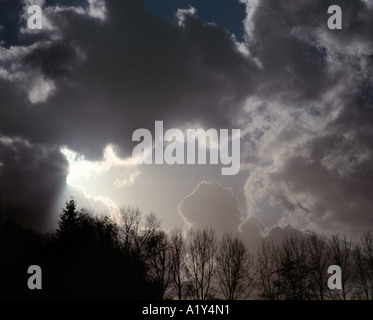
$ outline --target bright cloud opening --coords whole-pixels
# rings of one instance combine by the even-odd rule
[[[101,161],[89,161],[82,155],[65,147],[61,148],[61,152],[65,157],[69,163],[69,173],[66,181],[68,185],[79,188],[83,190],[89,185],[90,181],[97,177],[110,172],[116,169],[120,169],[120,179],[117,178],[111,183],[117,187],[120,187],[133,185],[136,177],[140,175],[141,172],[137,169],[135,164],[132,158],[122,159],[117,156],[113,145],[108,144],[103,151],[103,157]]]

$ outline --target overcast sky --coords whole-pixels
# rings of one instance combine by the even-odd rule
[[[74,195],[79,206],[114,215],[120,205],[136,205],[147,213],[153,211],[162,219],[164,228],[213,226],[219,234],[227,231],[238,234],[253,246],[268,230],[274,238],[288,230],[313,230],[327,234],[334,230],[356,235],[373,228],[373,6],[370,1],[278,0],[199,0],[124,0],[120,1],[102,0],[0,0],[0,158],[1,202],[3,220],[10,217],[38,230],[49,230],[54,228],[64,202]],[[241,129],[241,171],[235,176],[221,176],[221,165],[133,165],[130,154],[138,142],[132,142],[132,132],[141,127],[153,133],[156,120],[164,121],[165,128]],[[27,25],[27,6],[39,3],[43,14],[43,30],[28,30]],[[343,30],[329,30],[327,8],[333,4],[341,5],[343,13]]]

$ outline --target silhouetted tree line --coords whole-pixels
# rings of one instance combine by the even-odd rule
[[[159,285],[147,276],[148,270],[142,259],[133,252],[125,252],[122,239],[122,234],[119,225],[107,217],[98,217],[94,216],[84,209],[77,211],[75,200],[70,200],[63,211],[58,222],[58,228],[55,232],[47,234],[39,234],[31,230],[26,230],[13,222],[8,222],[3,225],[1,237],[1,298],[32,299],[43,299],[47,298],[56,299],[62,298],[81,299],[99,298],[118,299],[157,299],[159,295]],[[30,265],[39,265],[42,270],[42,290],[29,290],[27,286],[28,277],[27,270]]]
[[[353,243],[344,235],[335,232],[329,240],[315,233],[298,236],[293,234],[285,236],[279,245],[264,240],[257,252],[251,254],[241,240],[227,233],[219,240],[213,229],[190,230],[184,234],[179,228],[167,233],[160,228],[160,222],[154,214],[144,216],[140,209],[134,207],[120,208],[120,220],[114,221],[107,217],[98,217],[84,209],[78,211],[73,199],[68,201],[60,216],[57,231],[46,234],[40,234],[9,221],[2,226],[1,239],[1,297],[8,299],[31,299],[66,298],[81,299],[98,298],[121,299],[225,299],[229,300],[252,299],[322,300],[327,299],[373,299],[373,238],[369,232],[363,234],[358,242]],[[42,269],[42,290],[30,290],[27,286],[27,270],[30,265],[39,265]],[[342,270],[342,290],[330,290],[326,284],[330,276],[327,272],[329,265],[339,265]]]

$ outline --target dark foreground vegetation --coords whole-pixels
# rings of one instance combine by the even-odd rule
[[[9,221],[2,225],[0,248],[0,273],[2,277],[0,291],[1,299],[196,299],[200,300],[215,299],[269,299],[314,300],[337,299],[373,299],[373,238],[369,232],[361,236],[360,241],[353,243],[343,235],[336,233],[328,240],[315,233],[299,236],[291,235],[284,237],[282,243],[277,245],[264,241],[256,253],[250,253],[242,241],[228,234],[218,240],[213,229],[191,230],[185,234],[177,229],[168,234],[160,228],[159,220],[152,214],[144,216],[138,208],[129,207],[120,209],[120,221],[115,222],[107,217],[97,217],[84,209],[77,211],[75,200],[70,200],[61,214],[56,232],[46,234],[40,234]],[[30,276],[27,272],[29,265],[39,265],[42,270],[42,290],[30,290],[26,283]],[[342,290],[330,290],[327,285],[330,275],[327,271],[330,265],[339,265],[342,270]]]

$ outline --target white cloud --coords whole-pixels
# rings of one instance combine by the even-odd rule
[[[71,186],[70,192],[70,196],[72,196],[76,199],[78,204],[80,205],[84,204],[85,208],[90,208],[90,206],[97,208],[102,212],[98,213],[106,214],[116,221],[119,221],[120,217],[119,211],[119,207],[108,195],[104,195],[92,194],[83,190],[83,189],[77,186]],[[63,199],[63,204],[65,200],[67,199]]]
[[[41,76],[34,78],[30,84],[30,88],[28,91],[28,97],[31,103],[34,104],[46,101],[50,95],[52,95],[56,89],[56,88],[53,81],[44,77],[45,76]]]
[[[29,101],[33,104],[44,102],[57,90],[53,80],[40,73],[39,71],[33,70],[26,68],[23,61],[28,54],[49,44],[50,42],[46,41],[27,46],[11,46],[10,48],[0,47],[0,78],[18,84],[27,94]]]
[[[75,189],[87,199],[93,201],[92,204],[96,207],[105,207],[112,218],[117,220],[119,212],[119,208],[109,195],[111,190],[106,190],[105,187],[100,188],[100,183],[104,183],[106,178],[110,180],[112,185],[118,188],[131,186],[135,183],[135,179],[142,173],[137,168],[131,158],[125,159],[121,159],[117,154],[114,146],[110,144],[104,148],[102,160],[98,161],[89,161],[82,155],[65,147],[61,148],[60,151],[69,163],[69,172],[66,181],[68,185]],[[120,170],[122,178],[114,179],[112,174],[116,170]],[[89,187],[93,184],[99,187],[93,190]],[[95,180],[99,178],[104,180]]]
[[[74,185],[79,184],[80,179],[88,179],[98,175],[101,175],[110,171],[115,168],[129,168],[136,171],[129,176],[129,181],[134,180],[139,174],[135,164],[132,159],[133,158],[122,159],[117,156],[115,149],[113,145],[108,144],[103,151],[103,159],[100,161],[92,161],[86,160],[84,156],[77,153],[71,150],[66,147],[61,148],[61,152],[69,162],[69,175],[67,179],[67,184]]]
[[[104,0],[88,0],[89,6],[88,10],[88,14],[92,17],[99,19],[103,21],[106,19],[107,12],[105,2]]]
[[[185,18],[188,16],[195,16],[197,12],[197,11],[194,7],[190,6],[189,9],[181,9],[179,8],[176,13],[176,17],[178,18],[178,22],[179,26],[184,26]]]
[[[0,144],[1,144],[7,147],[10,147],[16,144],[22,144],[20,145],[27,147],[25,148],[30,148],[32,147],[31,143],[27,140],[20,137],[14,137],[16,136],[11,137],[2,135],[0,137]]]
[[[244,21],[245,35],[246,33],[247,38],[246,40],[250,42],[250,41],[254,40],[252,38],[255,25],[252,19],[255,12],[260,3],[260,0],[238,0],[242,3],[246,4],[246,17]]]
[[[139,170],[137,170],[130,174],[131,175],[127,178],[121,179],[116,179],[114,183],[114,184],[117,188],[121,188],[125,186],[131,186],[134,184],[135,180],[141,173],[141,171]]]

